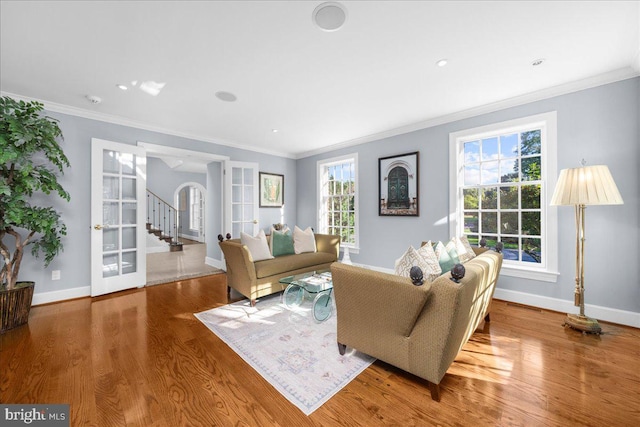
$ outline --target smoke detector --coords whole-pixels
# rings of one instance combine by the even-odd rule
[[[346,9],[342,4],[335,2],[326,2],[317,6],[314,10],[312,16],[313,21],[318,27],[324,31],[331,32],[339,30],[344,24],[347,18],[347,13]]]
[[[92,95],[86,95],[86,99],[93,104],[98,104],[102,102],[102,100],[100,97]]]

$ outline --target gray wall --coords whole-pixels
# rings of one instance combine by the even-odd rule
[[[296,223],[296,192],[295,179],[296,169],[295,160],[161,133],[53,112],[46,112],[50,116],[58,120],[65,139],[61,145],[71,164],[59,181],[72,197],[68,204],[53,197],[45,199],[47,204],[60,211],[68,229],[63,241],[64,251],[45,270],[42,260],[34,260],[30,253],[26,254],[21,268],[20,280],[36,281],[36,294],[90,286],[90,249],[91,139],[96,138],[134,145],[139,141],[155,144],[227,156],[233,160],[260,163],[260,169],[285,175],[285,220],[290,223]],[[221,213],[208,210],[207,219],[207,256],[216,259],[221,259],[216,237],[221,230]],[[207,196],[210,206],[222,206],[220,163],[210,165],[209,172],[213,171],[217,176],[207,178],[203,184],[208,188]],[[279,210],[260,209],[260,226],[265,228],[270,224],[279,221]],[[61,281],[51,281],[51,270],[61,270]],[[147,183],[152,188],[159,189],[150,178]],[[169,198],[173,197],[175,188],[171,188]]]
[[[299,225],[316,227],[316,164],[318,160],[355,152],[359,155],[360,254],[351,254],[353,262],[391,268],[409,245],[418,246],[422,240],[449,240],[449,133],[484,125],[557,110],[558,128],[558,170],[578,166],[582,157],[590,164],[608,164],[624,200],[623,206],[596,206],[587,208],[586,219],[587,240],[585,258],[587,303],[627,311],[640,312],[639,245],[640,141],[640,78],[634,78],[425,129],[299,160],[297,164],[298,191],[297,196]],[[377,201],[378,158],[414,151],[420,151],[420,217],[379,217]],[[531,294],[573,301],[575,254],[575,224],[572,207],[559,207],[559,277],[556,284],[501,276],[498,287]]]

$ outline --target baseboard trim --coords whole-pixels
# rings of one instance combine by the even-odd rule
[[[206,264],[213,267],[226,271],[226,266],[224,261],[215,259],[210,257],[205,257],[205,264]]]
[[[34,293],[32,302],[32,306],[40,305],[72,299],[90,296],[91,294],[91,286],[81,287],[57,291],[44,292],[40,293]]]
[[[572,301],[564,300],[511,290],[496,288],[494,294],[494,298],[510,302],[522,304],[559,312],[575,313],[577,310]],[[640,313],[633,312],[589,304],[585,304],[585,314],[596,319],[600,320],[633,327],[640,328]]]

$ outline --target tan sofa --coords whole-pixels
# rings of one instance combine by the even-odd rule
[[[466,274],[459,284],[452,281],[450,273],[445,273],[429,284],[425,282],[422,286],[414,286],[410,279],[394,275],[335,262],[331,267],[337,315],[337,340],[340,353],[344,354],[347,345],[427,380],[433,400],[440,400],[440,382],[461,349],[484,318],[488,321],[490,305],[503,259],[502,254],[478,248],[473,249],[479,255],[465,263]]]
[[[280,278],[315,270],[329,269],[330,265],[338,259],[339,254],[340,240],[339,236],[321,234],[315,234],[317,252],[288,255],[281,256],[271,259],[254,262],[247,247],[241,244],[239,239],[224,240],[219,242],[226,263],[227,281],[228,287],[234,289],[249,299],[253,307],[257,299],[284,290],[285,286],[279,283]]]

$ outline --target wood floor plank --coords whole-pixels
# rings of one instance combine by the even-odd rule
[[[432,401],[425,381],[378,360],[309,417],[289,402],[221,340],[196,319],[192,314],[228,303],[224,274],[118,293],[93,299],[86,298],[33,308],[29,324],[0,335],[0,403],[70,403],[72,426],[382,426],[386,425],[497,426],[631,426],[640,421],[640,330],[602,322],[603,336],[585,335],[562,326],[565,314],[496,301],[492,305],[492,321],[476,332],[458,355],[441,383],[442,401]]]

